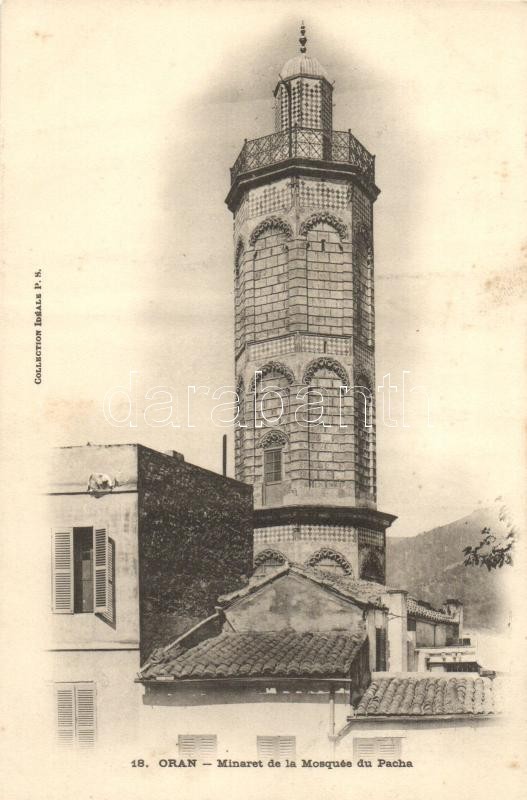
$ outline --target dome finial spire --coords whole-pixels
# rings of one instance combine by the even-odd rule
[[[300,46],[300,50],[301,54],[306,53],[306,47],[307,39],[305,35],[306,29],[303,21],[302,20],[300,30],[300,35],[301,33],[299,40]]]

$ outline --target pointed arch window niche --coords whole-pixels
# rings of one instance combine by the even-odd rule
[[[280,483],[283,479],[283,449],[287,440],[284,434],[280,431],[275,430],[271,430],[264,435],[259,446],[263,449],[263,478],[264,484],[269,484]]]
[[[339,552],[328,547],[324,547],[312,555],[306,563],[307,566],[319,569],[331,575],[340,575],[353,576],[353,571],[351,565],[345,557]]]
[[[375,437],[374,428],[375,420],[374,397],[369,378],[361,373],[356,379],[354,399],[355,435],[356,439],[355,450],[356,488],[358,497],[375,498],[376,492],[375,467]]]
[[[254,574],[257,576],[264,576],[269,572],[278,568],[286,564],[286,558],[280,551],[269,548],[262,551],[254,558]]]

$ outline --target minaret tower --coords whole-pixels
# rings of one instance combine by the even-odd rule
[[[376,509],[373,204],[380,191],[375,185],[374,158],[351,133],[332,130],[333,87],[317,58],[307,55],[305,27],[301,24],[300,53],[283,65],[275,90],[275,133],[245,142],[231,172],[231,186],[226,202],[234,217],[235,363],[239,410],[235,434],[236,478],[254,484],[255,501],[254,566],[263,571],[287,560],[369,580],[385,583],[385,530],[395,518]]]

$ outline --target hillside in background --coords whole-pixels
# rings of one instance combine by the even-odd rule
[[[511,566],[489,572],[484,566],[468,567],[463,566],[463,547],[479,543],[483,527],[488,527],[500,536],[506,529],[498,517],[499,509],[498,505],[494,508],[478,510],[463,518],[412,537],[399,538],[387,537],[387,584],[392,587],[405,588],[413,595],[438,607],[448,598],[459,598],[464,604],[464,628],[485,628],[497,631],[505,631],[509,620],[507,597],[507,577]]]

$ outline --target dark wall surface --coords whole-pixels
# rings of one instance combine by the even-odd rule
[[[214,611],[217,597],[240,586],[244,577],[252,573],[253,506],[252,487],[185,462],[180,454],[167,455],[139,446],[138,453],[139,560],[140,585],[141,663],[145,661],[154,648],[168,644]]]

